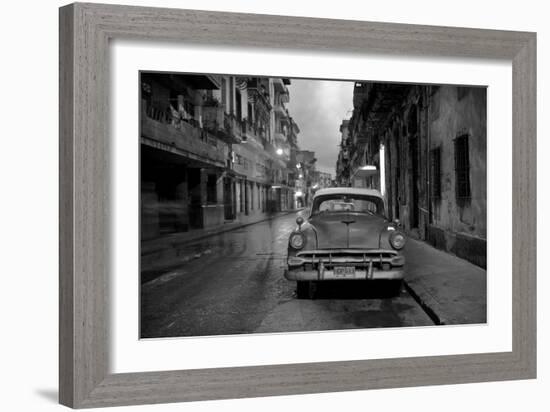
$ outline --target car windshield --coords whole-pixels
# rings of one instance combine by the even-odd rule
[[[338,194],[336,195],[328,195],[315,198],[312,208],[312,215],[324,213],[347,213],[352,212],[359,213],[374,214],[384,216],[384,211],[383,202],[381,198],[373,196]]]

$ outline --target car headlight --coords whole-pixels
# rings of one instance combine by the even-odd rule
[[[398,231],[394,231],[390,236],[389,240],[391,245],[394,249],[398,250],[402,249],[405,245],[406,241],[405,235],[402,233]]]
[[[305,243],[305,237],[300,233],[293,233],[290,237],[289,242],[290,246],[295,249],[300,249],[304,247]]]

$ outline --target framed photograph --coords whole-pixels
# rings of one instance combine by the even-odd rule
[[[536,208],[536,35],[532,33],[77,3],[60,8],[60,403],[75,408],[249,397],[534,378],[536,374]]]

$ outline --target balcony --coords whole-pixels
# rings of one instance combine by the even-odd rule
[[[283,105],[282,103],[278,104],[275,104],[274,108],[273,108],[276,115],[283,118],[287,118],[288,116],[287,110],[286,109]]]
[[[238,121],[232,116],[226,114],[223,106],[204,106],[202,109],[202,117],[204,128],[217,137],[228,143],[241,143],[246,133],[245,125],[243,126],[242,122]]]
[[[287,138],[283,133],[279,132],[275,132],[274,135],[274,137],[276,145],[285,145],[289,142],[287,142]]]
[[[242,122],[242,126],[244,130],[243,134],[243,138],[244,138],[260,145],[264,148],[267,143],[267,132],[266,128],[262,127],[257,123],[252,123],[248,121],[244,120]]]
[[[272,78],[272,80],[275,90],[277,90],[282,91],[286,89],[286,87],[282,78]]]
[[[233,115],[228,115],[226,114],[224,118],[224,128],[225,132],[228,136],[232,143],[240,143],[244,140],[246,140],[246,121],[238,119]]]
[[[145,143],[153,147],[163,150],[171,151],[207,165],[213,165],[221,167],[225,166],[226,156],[225,146],[214,137],[210,135],[204,130],[186,121],[181,121],[177,124],[169,123],[149,117],[146,113],[142,113],[141,122],[141,135],[142,139],[147,139]]]
[[[280,98],[281,102],[284,103],[289,103],[290,99],[289,92],[287,88],[285,86],[285,89],[283,93],[281,93]]]
[[[270,97],[268,90],[267,85],[263,85],[259,79],[252,79],[247,82],[247,87],[249,96],[253,98],[257,104],[263,107],[263,109],[267,111],[271,110]]]

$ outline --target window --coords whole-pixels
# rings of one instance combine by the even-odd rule
[[[463,135],[458,137],[454,140],[455,158],[455,179],[456,197],[458,201],[469,199],[471,195],[469,175],[469,158],[468,135]]]
[[[249,124],[252,124],[254,121],[254,117],[253,112],[252,105],[249,101],[247,104],[247,116]]]
[[[316,214],[335,213],[359,213],[384,215],[383,200],[376,197],[356,195],[336,194],[317,197],[312,207],[312,215]]]
[[[227,107],[227,82],[225,78],[222,78],[221,89],[221,103]],[[227,113],[227,110],[226,111]]]
[[[430,109],[429,107],[431,119],[432,121],[436,120],[439,116],[440,114],[441,98],[438,92],[439,88],[439,86],[432,86],[432,92],[430,98]]]
[[[441,147],[438,147],[431,150],[430,157],[431,165],[431,197],[435,199],[441,198]]]
[[[241,98],[241,94],[239,89],[236,89],[236,115],[237,119],[241,120],[242,118],[242,113]]]

